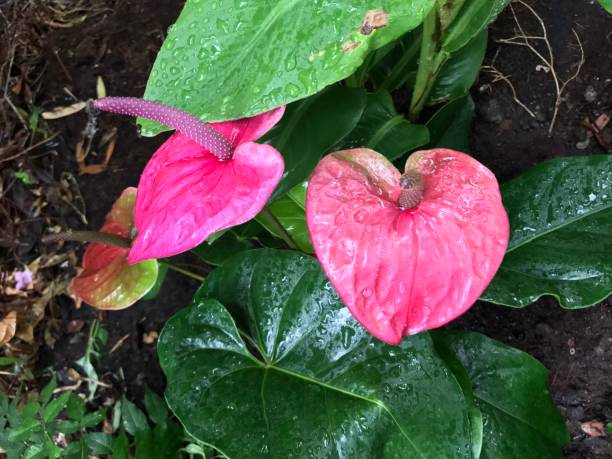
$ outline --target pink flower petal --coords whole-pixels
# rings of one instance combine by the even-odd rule
[[[229,140],[233,147],[246,142],[255,141],[267,132],[280,121],[286,108],[282,106],[278,108],[252,117],[229,121],[216,123],[211,123],[211,126]]]
[[[403,336],[438,327],[450,321],[467,310],[477,299],[495,274],[504,256],[509,234],[508,219],[502,204],[497,181],[491,172],[468,155],[450,150],[436,150],[417,152],[410,157],[406,168],[420,171],[424,179],[424,196],[417,208],[401,211],[398,204],[400,172],[383,156],[366,148],[328,154],[317,166],[309,183],[307,194],[307,222],[316,254],[330,280],[353,315],[373,335],[389,344],[399,344]]]
[[[273,147],[249,142],[238,145],[231,160],[221,161],[185,135],[177,132],[166,141],[154,155],[144,170],[139,183],[135,214],[135,220],[138,234],[128,257],[129,264],[145,259],[168,257],[188,250],[203,242],[209,235],[222,229],[240,224],[251,219],[262,209],[282,176],[284,164],[282,157]],[[259,132],[273,125],[272,121],[276,116],[262,117],[259,126],[247,125],[245,132]]]

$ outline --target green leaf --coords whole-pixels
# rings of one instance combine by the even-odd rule
[[[22,456],[20,457],[23,459],[31,459],[42,458],[44,457],[44,453],[45,451],[43,447],[39,445],[31,445],[24,451]]]
[[[502,186],[502,198],[510,219],[510,239],[508,251],[496,276],[482,296],[483,300],[514,307],[524,307],[546,294],[556,298],[562,307],[572,309],[590,306],[600,302],[612,294],[612,158],[608,154],[594,156],[560,158],[544,162]]]
[[[85,437],[85,441],[90,450],[92,454],[113,454],[113,439],[112,435],[106,433],[100,432],[94,432],[88,433]]]
[[[339,0],[332,2],[318,2],[287,0],[263,0],[237,3],[233,0],[188,0],[180,16],[168,35],[156,59],[146,89],[145,98],[162,102],[189,112],[206,120],[227,120],[255,114],[313,95],[329,85],[351,75],[361,64],[369,52],[381,47],[419,25],[425,15],[434,4],[434,0]],[[362,23],[370,10],[384,10],[388,15],[385,26],[361,33]],[[141,119],[144,135],[153,135],[163,130],[158,124]]]
[[[168,416],[168,410],[165,401],[158,395],[154,392],[147,386],[145,388],[144,400],[144,404],[150,419],[156,424],[162,424],[167,420]]]
[[[135,451],[135,459],[149,459],[156,456],[157,450],[154,454],[154,447],[152,434],[151,430],[136,432],[135,439],[136,446]]]
[[[86,411],[86,407],[85,403],[78,394],[74,393],[73,392],[66,405],[66,414],[73,420],[80,421],[84,416]]]
[[[148,292],[142,298],[142,300],[151,300],[157,297],[161,290],[163,286],[166,276],[168,270],[168,266],[163,264],[158,264],[158,268],[157,277],[154,284]]]
[[[106,418],[106,413],[104,409],[99,410],[85,415],[80,422],[80,426],[83,428],[91,428],[96,426],[102,422]]]
[[[406,84],[411,87],[415,81],[419,55],[422,39],[422,27],[419,27],[394,42],[374,52],[375,57],[369,74],[371,82],[377,90],[393,91]]]
[[[211,243],[205,241],[201,244],[193,249],[192,250],[201,260],[208,264],[215,266],[222,265],[227,259],[240,252],[255,248],[255,245],[251,241],[236,238],[235,234],[230,232],[225,232],[222,236]]]
[[[57,398],[53,400],[45,407],[43,417],[44,422],[48,423],[54,420],[66,406],[67,402],[71,395],[71,392],[65,392]]]
[[[128,457],[129,451],[129,442],[128,438],[124,432],[121,432],[118,436],[113,439],[112,447],[113,451],[112,454],[112,459],[124,459]]]
[[[438,76],[430,95],[430,105],[442,102],[448,100],[453,100],[463,96],[467,93],[475,81],[485,56],[488,34],[485,28],[471,40],[468,44],[451,55],[450,59],[443,66]]]
[[[443,335],[442,339],[464,368],[471,381],[471,387],[476,405],[482,414],[484,427],[484,439],[481,458],[551,458],[560,457],[563,446],[570,440],[565,428],[564,421],[550,397],[547,388],[547,372],[541,363],[527,354],[497,342],[477,333],[454,332]]]
[[[489,427],[482,422],[488,408],[478,408],[483,413],[479,418],[472,413],[478,398],[513,411],[513,404],[524,407],[536,399],[535,410],[551,403],[544,391],[545,375],[532,375],[528,367],[506,364],[507,355],[528,357],[479,335],[471,346],[454,351],[454,365],[447,363],[447,355],[439,355],[430,334],[424,333],[407,338],[398,346],[389,346],[370,336],[353,318],[337,296],[315,259],[290,251],[265,250],[242,253],[211,273],[194,299],[192,307],[182,310],[169,320],[158,342],[160,362],[168,378],[166,398],[171,408],[192,435],[228,457],[259,457],[266,455],[277,457],[439,457],[472,458],[481,444],[473,433]],[[548,430],[542,431],[536,422],[532,431],[520,425],[522,438],[529,439],[554,431],[560,439],[564,431],[557,423],[558,413]],[[463,367],[475,395],[468,400],[455,372],[458,364]],[[514,426],[500,422],[491,440],[511,432]],[[545,448],[528,457],[548,458],[561,455],[560,446],[552,454]],[[499,390],[488,386],[519,387],[519,383],[535,392]],[[461,334],[457,340],[469,340],[472,334]],[[491,377],[492,383],[479,382],[486,377]],[[236,432],[240,432],[240,442],[236,441]]]
[[[426,126],[411,123],[402,115],[397,113],[391,95],[385,89],[375,93],[368,94],[366,107],[360,120],[354,130],[334,149],[340,150],[365,147],[376,151],[384,155],[392,161],[413,150],[429,142],[429,132]]]
[[[8,441],[12,443],[15,442],[20,442],[24,441],[33,436],[35,432],[39,432],[41,429],[41,425],[39,419],[25,418],[22,423],[9,432]]]
[[[446,32],[442,45],[443,49],[448,53],[452,53],[462,48],[488,26],[506,6],[510,0],[470,0],[464,2],[462,7],[456,17],[452,22]]]
[[[150,430],[146,416],[136,405],[124,397],[122,401],[122,413],[121,411],[124,429],[130,434],[134,436],[140,432],[145,432]]]
[[[612,14],[612,0],[598,0],[599,2],[602,6],[608,13]]]
[[[48,384],[41,390],[40,395],[40,400],[43,405],[45,405],[50,401],[53,394],[53,392],[57,387],[57,382],[54,374]]]
[[[430,148],[447,148],[469,153],[469,138],[471,125],[474,115],[475,106],[470,94],[452,101],[441,107],[426,124],[430,132]]]
[[[306,222],[305,209],[305,195],[306,181],[292,189],[285,195],[268,205],[268,209],[277,219],[279,223],[283,226],[297,246],[299,250],[308,253],[314,253]],[[255,218],[261,225],[275,237],[281,237],[275,230],[273,225],[265,213],[261,213]]]
[[[285,162],[285,169],[282,179],[272,196],[271,201],[277,198],[308,177],[320,159],[355,128],[363,112],[366,102],[366,92],[361,89],[353,89],[341,86],[333,86],[318,94],[305,100],[288,106],[283,118],[262,140],[270,143],[283,155]]]

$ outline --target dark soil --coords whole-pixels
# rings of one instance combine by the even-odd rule
[[[572,73],[580,55],[571,28],[580,35],[587,60],[579,78],[568,87],[552,137],[548,137],[548,126],[555,99],[554,88],[549,74],[535,69],[540,62],[523,47],[498,44],[497,39],[513,36],[513,17],[507,10],[491,29],[487,61],[509,76],[516,88],[519,98],[538,115],[534,120],[513,101],[508,87],[502,81],[491,85],[491,78],[484,74],[473,90],[478,112],[473,129],[473,154],[503,180],[511,178],[544,160],[558,156],[606,153],[594,138],[584,151],[575,146],[586,138],[587,132],[581,125],[586,116],[592,121],[600,114],[612,110],[612,19],[590,0],[548,0],[532,2],[547,24],[560,75],[565,78]],[[612,457],[612,442],[609,437],[590,438],[580,430],[580,423],[593,420],[612,422],[612,310],[609,302],[584,310],[564,311],[551,299],[544,299],[529,308],[518,310],[479,303],[452,327],[476,330],[527,352],[540,360],[550,371],[550,388],[553,397],[567,420],[573,439],[566,451],[570,458]],[[47,67],[41,102],[48,108],[73,102],[66,96],[65,87],[82,100],[95,97],[96,77],[102,76],[109,95],[141,96],[153,61],[167,29],[179,13],[183,2],[173,0],[105,1],[110,10],[74,28],[50,30],[44,38]],[[160,392],[164,385],[164,377],[158,365],[154,345],[142,343],[143,333],[160,330],[167,319],[178,309],[188,304],[198,284],[181,276],[170,273],[161,294],[153,301],[143,301],[125,311],[100,314],[85,306],[77,311],[67,299],[62,310],[54,349],[43,348],[39,367],[52,366],[58,370],[69,368],[83,352],[87,328],[73,335],[65,328],[72,319],[83,319],[87,322],[100,315],[109,334],[108,351],[124,336],[130,335],[115,351],[103,357],[99,371],[101,378],[115,385],[110,395],[127,390],[129,398],[141,399],[145,382]],[[116,125],[119,131],[117,147],[106,173],[78,177],[91,228],[98,228],[111,205],[124,187],[137,185],[138,177],[148,159],[164,138],[139,138],[133,122],[104,115],[99,120],[100,131]],[[51,123],[52,130],[61,132],[60,165],[77,173],[74,150],[88,117],[81,113]],[[518,6],[518,15],[532,32],[537,24]]]

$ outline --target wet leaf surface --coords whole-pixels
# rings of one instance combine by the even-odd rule
[[[158,343],[160,361],[168,378],[167,401],[189,432],[231,458],[259,456],[320,458],[331,457],[444,457],[471,458],[481,449],[492,454],[513,442],[532,448],[525,457],[558,457],[566,438],[563,424],[545,390],[546,372],[536,360],[521,352],[474,333],[429,336],[427,332],[407,339],[397,348],[375,340],[351,317],[315,260],[295,252],[264,249],[243,253],[211,273],[190,307],[179,312],[167,324]],[[484,439],[472,436],[478,430],[485,432]],[[472,388],[473,396],[468,400],[464,390]],[[465,374],[460,385],[457,371]],[[237,443],[235,435],[239,430],[242,440]]]
[[[162,102],[211,121],[233,119],[251,115],[312,95],[329,85],[349,76],[358,68],[369,51],[377,49],[417,26],[433,4],[434,0],[378,1],[371,0],[323,2],[297,2],[293,0],[272,0],[236,3],[232,0],[219,0],[212,2],[189,0],[165,41],[154,65],[145,94],[145,98]],[[140,119],[145,134],[152,135],[164,130],[157,124]]]
[[[608,297],[612,292],[612,157],[604,155],[562,158],[544,162],[502,186],[502,197],[511,222],[511,234],[508,252],[497,275],[481,298],[496,303],[516,307],[524,307],[544,295],[554,296],[562,306],[569,309],[590,306]]]
[[[469,151],[470,141],[469,137],[472,121],[474,117],[475,105],[470,95],[468,94],[441,107],[431,118],[426,125],[430,132],[430,148],[449,148],[464,152]]]

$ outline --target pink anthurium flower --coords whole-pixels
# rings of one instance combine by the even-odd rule
[[[177,130],[158,150],[147,165],[140,179],[135,211],[135,222],[138,232],[127,261],[134,263],[146,259],[168,257],[188,250],[200,244],[210,235],[220,230],[246,222],[256,216],[266,203],[282,176],[284,168],[283,158],[272,146],[253,142],[272,128],[283,116],[284,107],[249,118],[209,124],[179,110],[156,103],[134,98],[101,98],[93,103],[98,109],[152,119]]]
[[[442,149],[416,152],[408,159],[403,176],[384,156],[368,149],[355,149],[330,154],[319,163],[309,182],[306,203],[307,222],[317,257],[335,288],[356,319],[373,335],[389,344],[398,344],[404,336],[441,326],[463,313],[476,301],[493,277],[503,258],[509,238],[509,224],[495,177],[487,168],[469,156],[455,151]]]
[[[123,192],[110,211],[100,232],[126,240],[125,247],[95,242],[88,245],[83,256],[83,271],[73,280],[72,287],[75,294],[89,304],[97,308],[116,310],[128,307],[144,296],[155,284],[158,274],[158,264],[156,260],[148,260],[132,265],[127,264],[129,241],[134,225],[134,207],[137,192],[135,188],[127,188]]]

